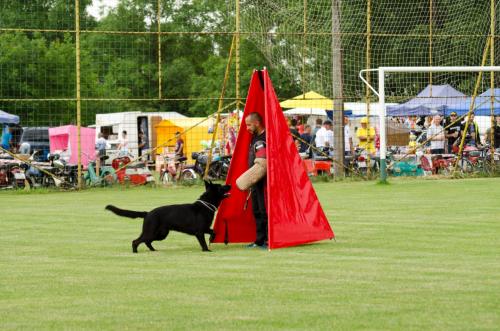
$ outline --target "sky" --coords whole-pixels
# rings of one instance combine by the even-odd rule
[[[109,12],[109,8],[114,8],[119,0],[93,0],[93,2],[91,6],[87,8],[87,12],[91,15],[99,19],[100,17],[100,9],[102,6],[105,10],[106,14],[108,10]]]

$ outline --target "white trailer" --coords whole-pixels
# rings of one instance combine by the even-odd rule
[[[146,112],[135,111],[131,112],[127,112],[100,114],[96,114],[96,122],[95,127],[96,128],[96,140],[101,132],[107,140],[111,148],[106,152],[109,156],[117,153],[117,147],[123,131],[127,131],[127,136],[129,143],[129,153],[136,157],[138,156],[138,135],[140,130],[145,133],[147,143],[144,149],[149,150],[156,147],[156,131],[155,126],[164,119],[173,119],[186,118],[186,116],[176,112]]]

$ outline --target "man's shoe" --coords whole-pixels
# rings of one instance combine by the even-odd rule
[[[260,246],[254,243],[250,243],[252,244],[249,244],[245,247],[248,248],[255,248]]]
[[[264,250],[268,250],[268,245],[266,244],[262,244],[264,245],[260,245],[256,246],[259,247],[259,248]]]

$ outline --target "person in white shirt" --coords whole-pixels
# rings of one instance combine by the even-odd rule
[[[352,153],[353,147],[353,142],[351,134],[350,135],[349,118],[346,116],[344,116],[344,139],[345,151],[345,155],[349,155]]]
[[[330,149],[333,148],[333,141],[334,137],[332,127],[332,123],[330,120],[326,120],[323,124],[323,127],[317,131],[315,139],[316,148],[328,154]]]
[[[431,124],[427,130],[427,138],[431,143],[430,150],[431,148],[431,154],[444,154],[445,138],[444,130],[441,124],[441,115],[435,115]]]
[[[121,139],[120,137],[118,148],[120,157],[121,156],[125,156],[128,155],[128,144],[127,131],[123,130],[122,135]]]

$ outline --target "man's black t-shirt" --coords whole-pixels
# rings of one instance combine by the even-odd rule
[[[249,154],[248,163],[249,168],[253,166],[256,156],[257,155],[260,157],[264,157],[265,159],[265,155],[266,154],[262,155],[263,151],[265,154],[266,144],[266,133],[265,131],[258,135],[253,135],[250,146],[249,150]]]
[[[309,148],[309,144],[311,144],[312,138],[311,134],[305,133],[300,136],[301,138],[304,142],[301,142],[300,149],[300,151],[298,152],[302,153],[306,152]]]
[[[448,135],[459,132],[457,138],[451,137],[447,138],[448,144],[448,145],[452,145],[455,141],[457,139],[460,137],[460,133],[462,129],[462,125],[461,125],[460,121],[458,121],[449,127],[447,126],[450,125],[452,123],[450,119],[449,121],[446,122],[445,126],[448,127],[445,131],[447,135]]]
[[[500,126],[496,125],[494,128],[493,138],[494,144],[494,148],[500,148]]]

